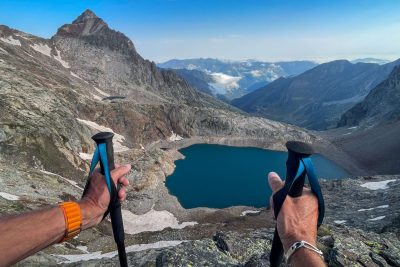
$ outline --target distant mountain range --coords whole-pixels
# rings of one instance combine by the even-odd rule
[[[243,110],[252,114],[286,122],[311,129],[320,130],[336,127],[341,115],[357,103],[363,100],[370,90],[387,78],[394,66],[400,64],[400,60],[390,63],[382,65],[371,63],[361,63],[353,64],[345,60],[338,60],[320,65],[295,77],[285,78],[281,78],[259,89],[240,98],[233,100],[232,104]]]
[[[390,63],[390,60],[381,59],[373,58],[362,58],[360,59],[352,60],[351,63],[375,63],[381,65],[385,64]]]
[[[274,63],[252,60],[238,61],[234,61],[205,58],[196,58],[198,59],[171,60],[157,65],[161,68],[174,69],[188,81],[192,86],[196,87],[200,86],[200,90],[204,92],[210,92],[215,96],[219,95],[229,99],[237,98],[255,90],[281,77],[288,77],[299,74],[316,66],[317,63],[310,61],[278,62]],[[200,70],[204,74],[199,74]]]

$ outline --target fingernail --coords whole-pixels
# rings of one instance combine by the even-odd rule
[[[268,177],[269,178],[276,176],[277,176],[279,175],[275,172],[269,172]]]

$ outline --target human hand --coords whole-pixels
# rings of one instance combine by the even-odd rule
[[[315,246],[316,244],[318,212],[318,202],[317,198],[310,189],[304,187],[302,195],[299,197],[293,198],[288,195],[283,204],[277,218],[277,230],[283,245],[285,252],[296,242],[303,240],[308,242]],[[268,174],[268,181],[273,193],[273,194],[280,190],[284,185],[284,183],[275,171]],[[271,208],[273,205],[273,198],[271,195]],[[274,210],[272,207],[272,213]]]
[[[110,200],[110,196],[105,180],[104,175],[100,174],[100,169],[95,169],[93,173],[90,178],[90,184],[88,189],[86,193],[82,199],[79,203],[81,208],[82,220],[82,230],[92,227],[100,223],[102,219],[105,212],[107,211]],[[120,166],[119,164],[115,164],[116,168],[111,171],[111,178],[115,184],[121,184],[122,186],[118,193],[118,197],[120,201],[124,201],[126,198],[126,191],[125,186],[129,185],[129,181],[125,176],[131,170],[131,165],[126,165]]]

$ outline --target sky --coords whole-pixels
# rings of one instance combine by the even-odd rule
[[[254,59],[267,61],[312,60],[323,62],[338,59],[350,59],[372,57],[391,60],[400,59],[400,1],[396,0],[242,0],[127,0],[123,1],[87,0],[76,1],[72,0],[0,0],[0,24],[49,39],[61,25],[71,22],[85,10],[90,9],[103,19],[110,27],[126,34],[134,43],[137,50],[144,58],[159,62],[175,58],[181,59],[203,57],[237,60]]]

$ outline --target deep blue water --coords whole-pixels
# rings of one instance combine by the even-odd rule
[[[223,208],[231,206],[240,205],[259,207],[264,207],[268,204],[271,191],[267,183],[267,174],[271,171],[275,171],[283,178],[285,178],[287,153],[247,147],[235,147],[219,145],[198,144],[179,150],[185,157],[185,159],[176,161],[176,168],[173,174],[166,178],[166,185],[172,195],[176,195],[183,208],[207,207],[214,208]],[[313,155],[312,157],[318,177],[326,179],[341,178],[348,177],[348,174],[341,168],[320,155]]]

